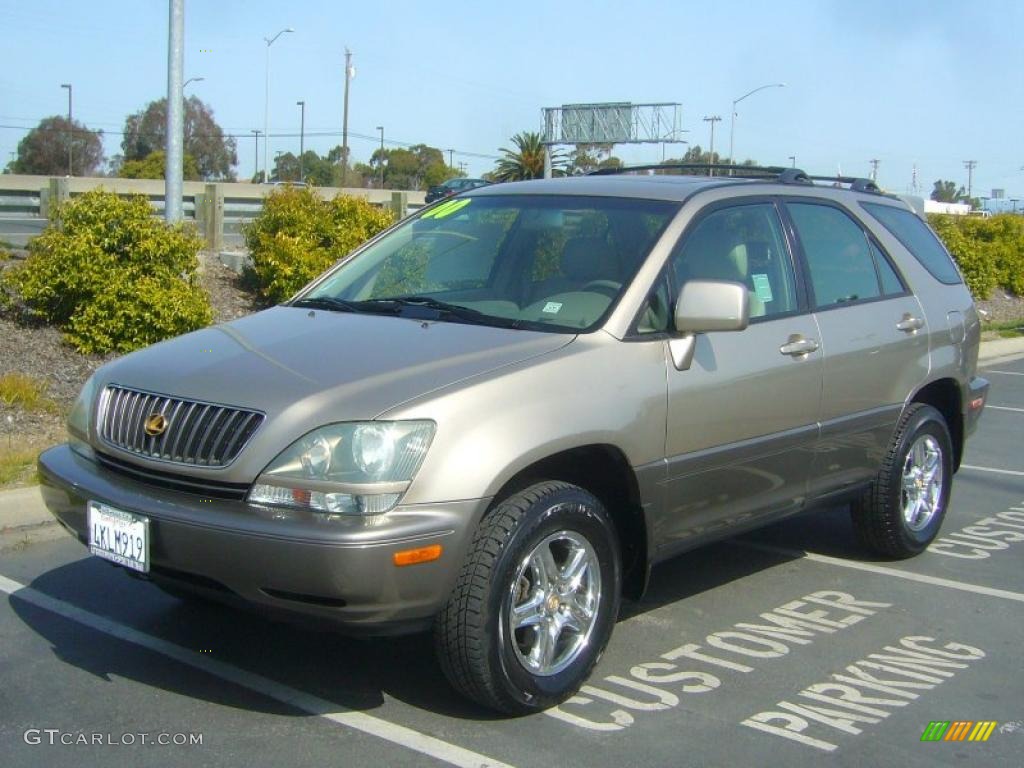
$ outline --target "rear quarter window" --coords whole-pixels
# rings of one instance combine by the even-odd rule
[[[891,206],[874,203],[861,203],[862,207],[884,226],[925,268],[931,275],[944,284],[962,284],[962,279],[951,257],[932,230],[915,214],[910,211]]]

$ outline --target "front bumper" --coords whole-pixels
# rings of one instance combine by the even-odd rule
[[[51,513],[83,543],[87,541],[86,505],[90,499],[150,518],[150,579],[230,602],[245,602],[268,610],[327,621],[345,630],[374,633],[389,633],[422,629],[443,605],[453,586],[474,528],[488,506],[489,499],[402,506],[378,517],[329,519],[310,512],[253,506],[241,501],[217,499],[148,485],[104,468],[61,444],[38,457],[43,497]],[[391,558],[396,551],[441,543],[442,557],[432,562],[397,568]]]

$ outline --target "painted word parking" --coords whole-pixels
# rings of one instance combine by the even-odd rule
[[[858,735],[863,731],[861,726],[879,723],[896,709],[904,707],[919,698],[922,692],[931,690],[987,654],[977,647],[954,642],[938,646],[934,637],[908,636],[878,652],[845,667],[842,673],[833,673],[828,681],[811,685],[798,692],[801,702],[779,701],[775,710],[759,712],[742,721],[744,725],[824,751],[834,751],[839,745],[824,738],[826,733],[812,735],[808,732],[813,721],[817,730]]]
[[[589,730],[604,731],[622,730],[635,722],[635,713],[664,711],[680,704],[679,694],[704,694],[720,688],[727,677],[755,672],[755,665],[786,656],[793,647],[810,645],[818,635],[830,635],[859,623],[892,604],[861,600],[848,593],[836,591],[817,591],[759,615],[761,623],[744,622],[735,624],[732,629],[707,635],[704,644],[688,643],[661,654],[660,660],[637,664],[630,669],[629,676],[610,675],[603,678],[600,685],[586,685],[563,705],[547,710],[545,714],[565,723]]]

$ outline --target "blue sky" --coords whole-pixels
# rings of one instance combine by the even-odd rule
[[[868,175],[872,158],[879,159],[879,181],[890,190],[907,191],[914,162],[924,194],[938,177],[967,184],[963,160],[975,160],[974,193],[988,195],[994,186],[1024,197],[1024,3],[1014,0],[973,3],[917,0],[656,2],[652,0],[539,3],[346,1],[186,0],[185,76],[206,78],[188,88],[211,106],[225,131],[239,135],[239,176],[253,173],[253,128],[264,128],[265,37],[292,26],[271,48],[271,133],[298,134],[300,98],[306,100],[306,146],[324,152],[341,141],[344,48],[351,48],[357,73],[350,92],[350,143],[355,159],[367,159],[376,145],[377,125],[385,126],[385,140],[453,148],[472,176],[492,168],[491,159],[516,131],[539,129],[542,107],[589,101],[681,102],[689,142],[708,145],[707,114],[724,117],[716,128],[716,149],[727,150],[731,101],[763,83],[784,82],[787,87],[759,92],[739,104],[735,136],[736,156],[785,165],[792,154],[808,172]],[[4,29],[5,65],[0,71],[0,163],[5,165],[25,131],[47,115],[66,113],[65,81],[74,84],[74,117],[107,132],[106,153],[117,153],[125,116],[166,93],[167,2],[163,0],[103,0],[93,3],[53,0],[0,0],[0,28]],[[657,162],[661,145],[617,147],[617,155],[634,162]],[[271,150],[298,150],[297,136],[271,139]]]

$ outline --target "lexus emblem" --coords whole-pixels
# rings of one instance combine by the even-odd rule
[[[144,430],[147,435],[154,437],[163,434],[167,427],[167,420],[161,413],[152,413],[146,420],[144,426]]]

